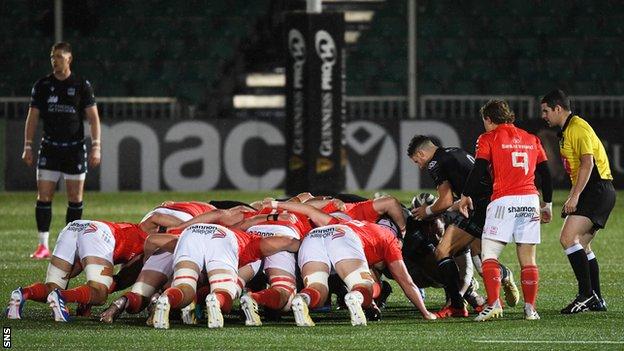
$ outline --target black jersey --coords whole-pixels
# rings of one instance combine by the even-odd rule
[[[84,126],[85,108],[92,106],[96,104],[92,87],[89,81],[77,76],[72,73],[67,79],[61,81],[51,74],[37,81],[32,88],[31,96],[30,107],[37,108],[40,112],[40,119],[43,120],[43,131],[44,139],[56,142],[75,142],[84,140]]]
[[[427,169],[437,187],[445,181],[449,182],[454,196],[457,200],[461,196],[467,178],[473,167],[475,161],[474,157],[462,149],[455,147],[446,147],[448,148],[439,147],[434,154],[427,167]],[[491,197],[492,191],[492,181],[490,175],[486,174],[480,181],[480,189],[475,194],[475,198]]]

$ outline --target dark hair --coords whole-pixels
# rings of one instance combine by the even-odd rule
[[[510,108],[507,102],[500,100],[491,100],[481,107],[480,112],[482,118],[488,117],[492,122],[496,124],[513,123],[515,119],[515,116],[513,112]]]
[[[552,91],[547,94],[541,99],[541,103],[545,103],[549,108],[553,109],[558,105],[562,107],[564,110],[569,111],[571,106],[569,97],[567,95],[562,89],[557,89]]]
[[[411,140],[408,147],[407,151],[407,155],[410,157],[414,155],[417,150],[427,143],[432,143],[432,141],[428,136],[422,135],[415,135]]]
[[[51,52],[55,51],[56,50],[62,50],[66,52],[71,54],[72,53],[72,49],[70,44],[66,42],[56,42],[51,48]]]

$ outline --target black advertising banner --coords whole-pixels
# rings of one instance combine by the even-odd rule
[[[292,13],[286,15],[285,34],[287,49],[286,70],[287,90],[286,99],[287,173],[286,193],[293,194],[308,190],[317,193],[336,193],[344,190],[346,156],[343,142],[344,106],[343,52],[344,46],[344,22],[343,15],[339,13],[308,14],[304,13]]]
[[[197,192],[218,189],[266,190],[283,188],[287,182],[288,176],[284,162],[287,144],[282,119],[257,121],[244,119],[230,119],[207,121],[192,120],[128,121],[102,124],[102,165],[87,175],[87,189],[110,192],[127,190],[151,192],[164,190]],[[419,170],[405,153],[410,140],[416,134],[429,135],[444,146],[460,146],[470,152],[474,152],[476,138],[484,131],[479,119],[475,120],[454,120],[450,123],[440,120],[395,120],[381,121],[359,120],[347,122],[344,131],[348,160],[345,171],[345,189],[352,190],[404,189],[416,192],[420,189],[435,187],[427,173]],[[6,124],[5,151],[5,190],[36,190],[35,170],[26,166],[21,159],[24,121],[8,120]],[[624,189],[624,144],[613,120],[595,119],[588,120],[606,147],[616,189]],[[516,124],[539,136],[546,150],[555,188],[569,189],[569,178],[563,169],[558,150],[557,128],[547,128],[541,120],[528,120]]]
[[[285,123],[286,145],[286,162],[287,168],[286,193],[298,193],[308,186],[309,180],[308,170],[310,161],[308,155],[308,136],[306,132],[309,121],[307,112],[309,107],[309,99],[306,88],[309,84],[308,79],[308,52],[310,48],[306,39],[308,32],[307,13],[288,13],[285,19],[285,39],[287,48],[285,60],[286,68],[286,118]]]

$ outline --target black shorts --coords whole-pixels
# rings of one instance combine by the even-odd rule
[[[38,155],[37,168],[54,171],[59,171],[63,173],[75,175],[85,173],[87,172],[87,158],[86,147],[83,142],[75,145],[67,146],[56,146],[44,141],[41,143]]]
[[[453,225],[465,231],[476,238],[481,239],[486,216],[487,206],[490,202],[489,198],[484,198],[473,201],[474,210],[470,211],[468,218],[464,217],[460,212],[449,212],[446,219],[449,225]]]
[[[611,212],[615,206],[616,196],[616,192],[611,181],[609,180],[600,180],[600,181],[588,183],[583,191],[580,195],[576,211],[570,215],[577,215],[586,217],[590,219],[594,226],[594,229],[600,229],[604,228]]]

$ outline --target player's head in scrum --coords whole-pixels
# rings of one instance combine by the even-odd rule
[[[418,165],[420,169],[425,169],[435,153],[438,148],[434,143],[431,138],[425,135],[415,135],[411,140],[408,146],[407,152],[408,156],[414,162]]]

